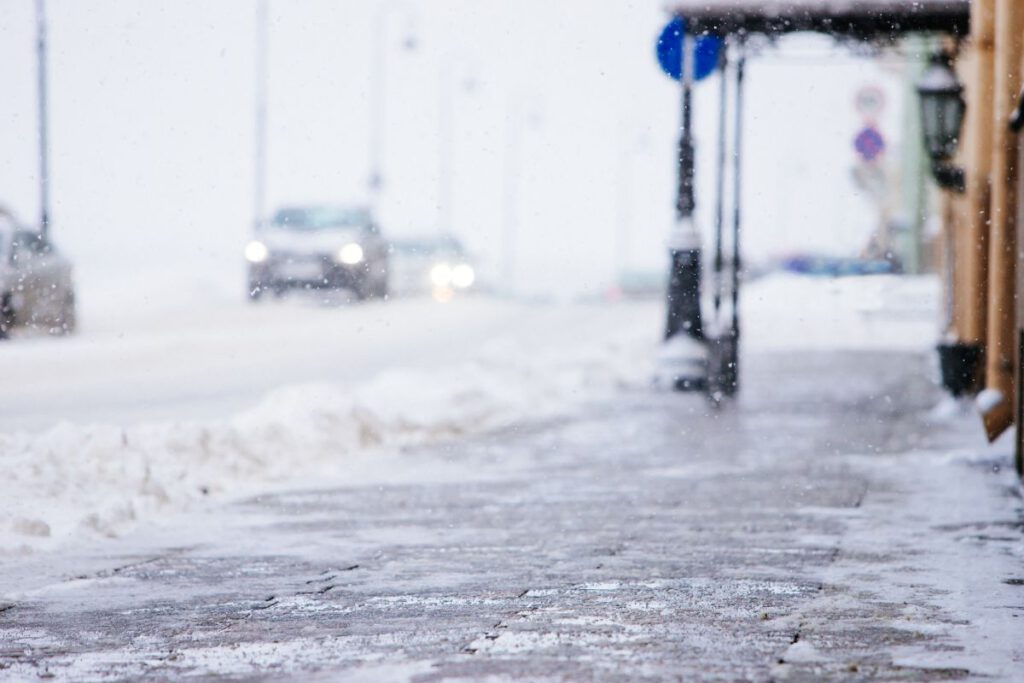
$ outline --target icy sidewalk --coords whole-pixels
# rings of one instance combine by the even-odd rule
[[[298,680],[802,680],[1015,680],[1024,660],[1021,493],[1004,457],[984,449],[973,416],[934,423],[927,418],[937,396],[921,353],[808,352],[750,354],[744,359],[745,383],[740,405],[710,413],[701,398],[631,389],[565,416],[439,445],[410,446],[357,484],[268,494],[129,537],[40,569],[34,589],[8,593],[0,619],[0,681],[44,675],[67,681],[202,678]]]

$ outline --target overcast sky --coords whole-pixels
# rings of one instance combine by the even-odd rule
[[[666,263],[664,240],[672,220],[675,146],[679,123],[677,86],[659,71],[653,56],[654,41],[666,18],[660,0],[615,1],[477,0],[393,1],[270,0],[268,203],[366,200],[370,117],[368,95],[374,44],[381,39],[386,57],[385,184],[379,212],[384,231],[393,235],[423,234],[439,229],[440,113],[446,102],[451,113],[452,229],[480,256],[484,270],[499,273],[503,226],[515,224],[516,280],[521,288],[576,291],[604,287],[618,267],[661,269]],[[49,0],[54,237],[75,260],[82,282],[132,278],[160,269],[212,281],[241,280],[241,249],[250,232],[252,215],[255,0],[199,1]],[[750,67],[745,170],[746,251],[753,259],[799,249],[857,252],[877,222],[878,209],[852,184],[853,137],[863,122],[852,106],[855,90],[877,83],[889,95],[880,125],[896,150],[901,113],[899,73],[874,61],[854,57],[821,38],[801,36],[757,57]],[[0,200],[27,222],[37,220],[34,4],[28,0],[0,0],[0,149]],[[698,199],[705,233],[710,235],[717,84],[711,78],[699,86],[697,120],[700,160]],[[383,33],[374,32],[376,13],[384,11]]]

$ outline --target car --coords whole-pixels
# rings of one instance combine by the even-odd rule
[[[0,339],[8,338],[10,331],[16,327],[40,329],[56,336],[74,333],[76,326],[76,308],[71,263],[42,233],[19,225],[8,212],[0,210]]]
[[[389,248],[369,210],[363,207],[317,205],[284,207],[278,210],[267,225],[260,228],[245,248],[244,255],[248,263],[248,292],[251,300],[258,301],[267,291],[279,296],[291,289],[349,289],[360,299],[383,298],[388,294]]]
[[[404,294],[421,294],[429,292],[438,300],[450,300],[455,294],[471,290],[477,284],[477,276],[470,257],[458,239],[448,234],[437,235],[403,239],[394,241],[392,247],[395,269],[396,288]]]

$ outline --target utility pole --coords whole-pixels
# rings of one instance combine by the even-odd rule
[[[386,65],[385,37],[388,5],[379,5],[374,18],[373,47],[370,75],[370,113],[369,166],[368,187],[371,197],[371,203],[375,205],[383,183],[382,171],[383,139],[386,89],[385,85]]]
[[[372,49],[369,90],[370,106],[369,163],[368,188],[372,207],[376,211],[380,193],[384,185],[383,169],[384,143],[384,129],[386,124],[387,96],[387,52],[388,20],[392,11],[398,7],[403,7],[407,13],[413,11],[408,6],[391,1],[385,0],[376,7],[373,24]],[[415,49],[416,42],[410,31],[404,41],[404,48],[410,51]]]
[[[254,170],[253,223],[255,229],[259,229],[265,216],[266,158],[267,88],[268,75],[267,71],[268,57],[268,0],[257,0],[256,13],[255,93],[255,151]]]
[[[38,104],[40,207],[40,233],[44,240],[48,238],[50,226],[50,182],[48,136],[47,76],[46,14],[44,0],[36,0],[37,48]]]

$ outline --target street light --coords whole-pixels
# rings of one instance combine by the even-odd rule
[[[952,66],[952,57],[944,51],[932,55],[929,65],[916,85],[920,101],[921,121],[925,147],[932,162],[932,174],[940,187],[961,193],[965,191],[965,175],[963,169],[949,163],[957,149],[966,108],[962,87]],[[984,351],[981,344],[950,339],[937,344],[943,386],[955,397],[973,392],[978,383],[978,370]]]
[[[406,12],[408,17],[414,17],[412,8],[403,2],[385,2],[377,6],[374,18],[373,51],[371,63],[370,86],[370,152],[368,185],[372,198],[376,199],[384,183],[382,167],[383,155],[383,140],[386,110],[387,45],[388,19],[393,10],[400,9]],[[406,35],[402,42],[402,48],[409,52],[416,50],[417,42],[411,30],[407,30]]]
[[[40,174],[39,178],[40,192],[40,225],[39,232],[44,239],[48,237],[50,226],[50,184],[48,134],[47,77],[46,13],[44,0],[36,0],[37,54],[39,157]]]
[[[963,169],[954,166],[947,161],[956,154],[966,108],[963,96],[963,88],[952,67],[952,58],[947,52],[939,52],[932,56],[928,67],[917,84],[917,91],[920,99],[922,127],[926,149],[932,161],[932,174],[941,188],[962,192],[966,189]]]

